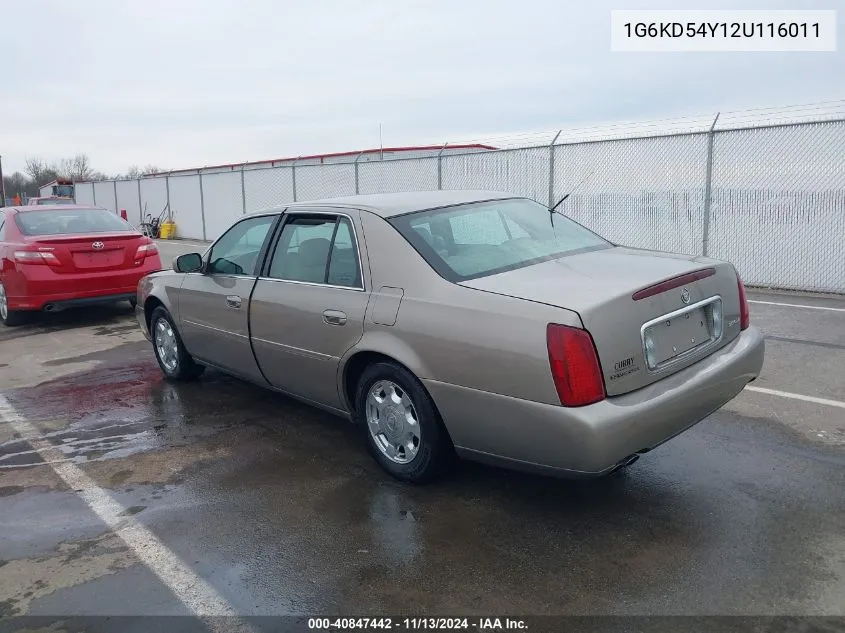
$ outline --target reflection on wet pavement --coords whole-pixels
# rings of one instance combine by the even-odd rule
[[[838,613],[845,590],[845,455],[809,446],[770,425],[724,411],[642,459],[626,473],[593,482],[560,481],[465,464],[449,480],[428,487],[410,487],[390,479],[374,464],[351,424],[212,370],[196,383],[172,384],[163,381],[145,342],[94,354],[97,367],[41,385],[12,391],[6,396],[66,458],[76,463],[126,509],[126,514],[150,529],[241,612],[250,614],[387,612],[408,614],[443,613],[689,614],[694,613]],[[0,446],[0,531],[10,537],[0,547],[0,558],[17,563],[0,566],[0,599],[11,613],[93,612],[103,591],[109,596],[108,613],[179,612],[155,581],[125,552],[110,546],[107,532],[52,475],[27,444],[11,437]],[[86,544],[85,565],[24,597],[31,577],[60,568],[66,550]],[[133,594],[150,596],[139,604]]]
[[[216,432],[221,428],[192,425],[183,412],[178,389],[173,385],[163,381],[147,363],[105,372],[93,372],[89,382],[51,385],[49,390],[37,394],[38,411],[46,412],[30,418],[44,431],[43,436],[69,460],[78,463],[89,461],[124,458],[140,453],[168,446],[183,445],[205,434]],[[0,469],[30,466],[42,462],[40,456],[24,441],[13,439],[0,445]]]

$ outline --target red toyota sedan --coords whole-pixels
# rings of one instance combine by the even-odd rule
[[[138,282],[144,275],[161,269],[161,262],[155,243],[108,209],[70,204],[0,208],[0,321],[9,326],[23,323],[33,311],[57,311],[65,308],[100,303],[127,301],[134,304]]]

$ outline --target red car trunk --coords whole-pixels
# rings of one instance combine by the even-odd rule
[[[26,240],[30,247],[44,253],[52,253],[55,261],[48,260],[47,264],[58,274],[72,274],[86,271],[131,270],[142,264],[144,257],[143,250],[139,258],[139,247],[151,243],[150,238],[134,233],[114,233],[79,235],[62,235],[27,237]]]

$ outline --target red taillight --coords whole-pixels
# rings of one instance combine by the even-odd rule
[[[747,329],[750,325],[750,310],[744,285],[738,274],[737,275],[738,291],[739,295],[740,311],[740,324],[741,330]]]
[[[53,265],[59,265],[60,263],[51,249],[49,250],[22,250],[14,252],[14,259],[17,263],[42,265],[46,264]]]
[[[145,258],[158,252],[156,244],[151,241],[140,245],[137,250],[135,256],[135,260],[140,260]]]
[[[586,330],[557,324],[548,324],[547,329],[547,345],[552,376],[562,405],[570,407],[582,406],[598,402],[606,397],[600,364],[592,338]]]

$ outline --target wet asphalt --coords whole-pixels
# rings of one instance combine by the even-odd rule
[[[424,487],[407,486],[385,476],[366,452],[358,431],[347,422],[212,370],[189,385],[164,382],[149,346],[137,330],[127,305],[51,316],[15,332],[0,329],[0,394],[46,441],[83,472],[241,614],[430,615],[845,615],[845,409],[750,392],[622,472],[601,480],[575,482],[526,475],[465,463],[444,481]],[[8,424],[0,419],[0,616],[147,615],[192,614],[154,567],[144,563]],[[770,338],[765,370],[755,386],[845,401],[845,314],[754,304],[754,318]],[[755,295],[756,299],[844,307],[845,301]]]

